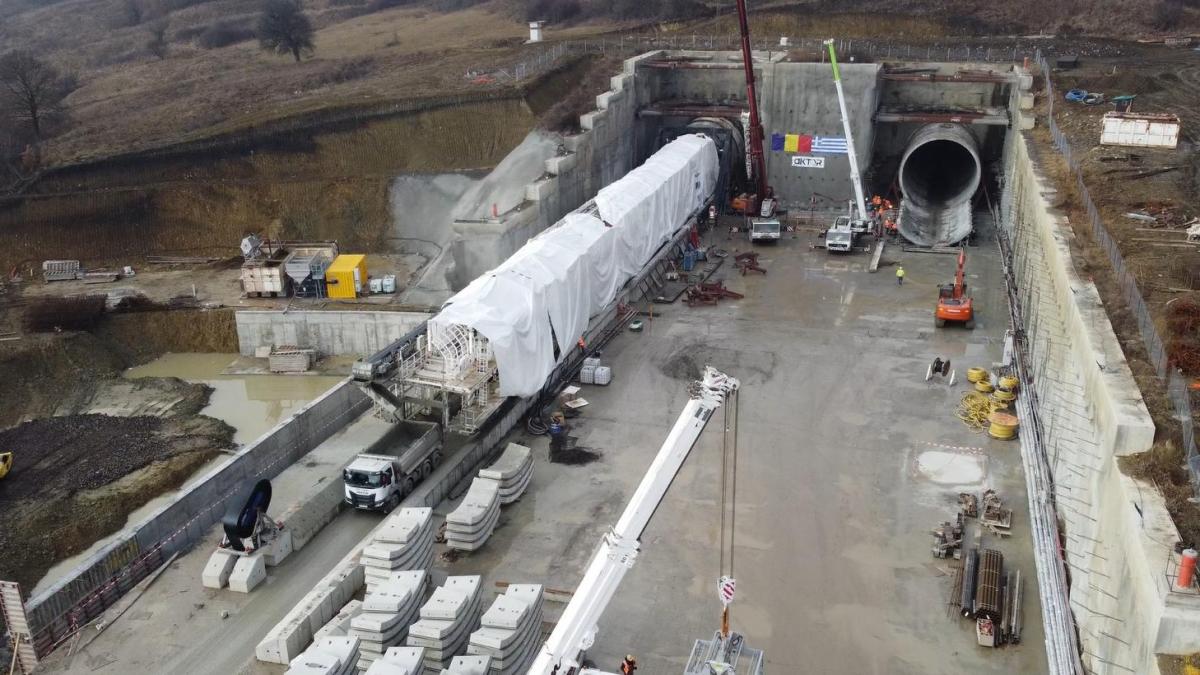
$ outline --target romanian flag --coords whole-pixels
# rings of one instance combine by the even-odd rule
[[[784,135],[779,133],[772,133],[771,138],[771,150],[776,152],[784,150]]]
[[[813,137],[810,135],[787,134],[784,138],[783,148],[786,152],[795,153],[808,153],[812,151],[812,145]]]

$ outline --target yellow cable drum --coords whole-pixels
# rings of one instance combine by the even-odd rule
[[[972,383],[977,383],[981,381],[986,381],[990,380],[990,374],[985,368],[977,367],[972,367],[967,369],[967,380]]]
[[[1006,375],[999,378],[998,382],[999,388],[1012,392],[1015,392],[1019,384],[1019,381],[1017,377],[1012,375]]]
[[[989,381],[985,380],[980,380],[975,383],[974,388],[977,392],[984,393],[991,393],[994,389],[993,385]]]
[[[993,399],[1000,402],[1007,403],[1015,400],[1016,394],[1010,390],[1002,388],[997,388],[992,394]]]
[[[990,424],[987,431],[988,435],[995,439],[1006,440],[1011,440],[1016,436],[1017,428],[1019,423],[1017,417],[1011,414],[997,411],[990,414],[988,418]]]

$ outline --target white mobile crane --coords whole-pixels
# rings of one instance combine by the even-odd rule
[[[865,200],[852,131],[833,39],[827,39],[824,43],[827,47],[833,74],[844,132],[847,142],[851,179],[854,191],[854,197],[850,215],[836,218],[833,225],[826,231],[826,250],[836,252],[850,252],[857,237],[871,230],[871,221],[867,214]]]
[[[628,570],[634,565],[640,548],[639,539],[699,436],[716,409],[740,387],[739,381],[707,366],[701,381],[692,383],[689,389],[690,398],[617,523],[603,538],[569,604],[529,670],[527,675],[608,675],[603,671],[581,667],[582,654],[594,644],[599,620]],[[728,672],[732,666],[739,675],[760,675],[762,671],[762,652],[745,646],[741,635],[729,632],[725,626],[712,641],[697,641],[692,656],[704,670],[694,671],[690,663],[688,673]]]

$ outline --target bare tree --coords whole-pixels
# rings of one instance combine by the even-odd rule
[[[308,18],[303,12],[298,0],[266,0],[258,26],[258,34],[260,45],[263,49],[280,54],[292,54],[297,62],[301,61],[301,54],[311,54],[314,49],[313,36],[314,30]]]
[[[167,56],[169,49],[166,33],[169,26],[169,20],[164,18],[151,23],[148,27],[151,37],[147,44],[147,50],[159,59],[163,59]]]
[[[49,118],[63,111],[62,101],[77,86],[72,78],[61,75],[55,68],[26,51],[17,50],[0,57],[0,106],[10,109],[15,118],[29,123],[36,139],[42,139],[44,122]]]

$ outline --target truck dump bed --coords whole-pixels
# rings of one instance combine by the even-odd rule
[[[365,454],[391,458],[397,460],[403,473],[409,473],[441,445],[441,431],[439,425],[431,422],[403,421],[395,424],[393,429],[389,432]]]

